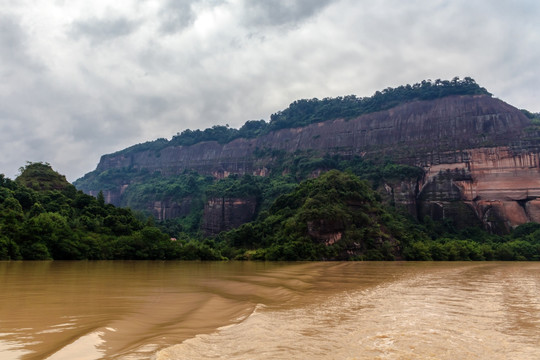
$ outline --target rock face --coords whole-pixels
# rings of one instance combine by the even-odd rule
[[[151,204],[147,207],[150,208],[153,216],[159,221],[181,217],[187,216],[190,212],[192,207],[192,199],[188,197],[189,198],[185,198],[180,202],[167,200],[161,201],[155,201]]]
[[[354,155],[387,154],[407,163],[436,163],[457,162],[462,150],[483,146],[507,145],[521,134],[530,121],[520,111],[501,101],[484,95],[473,96],[453,96],[431,101],[420,101],[403,104],[389,110],[365,115],[348,120],[341,119],[313,124],[302,128],[282,129],[254,139],[237,139],[229,143],[205,142],[189,146],[170,146],[158,152],[152,150],[104,155],[97,167],[98,172],[117,167],[128,167],[158,171],[165,175],[179,174],[185,170],[193,169],[200,173],[222,177],[231,174],[263,174],[268,159],[263,156],[257,157],[257,150],[267,149],[292,153],[298,150],[313,150],[322,153],[335,153],[343,155]]]
[[[527,129],[531,124],[529,119],[519,110],[499,100],[484,95],[472,96],[453,96],[431,101],[420,101],[403,104],[389,110],[365,115],[349,120],[340,119],[312,124],[302,128],[284,129],[253,139],[237,139],[229,143],[206,142],[188,146],[169,146],[157,152],[152,150],[124,152],[102,156],[97,171],[126,167],[160,172],[164,175],[174,175],[190,169],[219,178],[234,174],[267,175],[272,152],[293,153],[299,150],[322,154],[338,154],[346,157],[355,155],[374,158],[386,156],[397,162],[422,167],[426,173],[421,180],[385,184],[386,191],[394,203],[404,207],[412,214],[420,218],[427,215],[435,219],[453,218],[458,226],[481,225],[495,232],[507,232],[510,228],[529,221],[540,221],[540,142]],[[204,211],[203,230],[210,235],[234,227],[253,219],[256,206],[251,200],[218,198],[208,200]],[[173,204],[160,204],[153,207],[158,218],[165,218],[183,211]],[[107,202],[115,203],[125,188],[120,188],[105,194]]]
[[[453,217],[474,226],[479,220],[494,232],[505,232],[510,228],[531,221],[540,222],[540,166],[539,153],[534,151],[516,151],[506,147],[471,149],[464,152],[468,155],[461,162],[442,164],[428,167],[423,183],[419,188],[419,215],[430,215],[435,218]]]
[[[202,231],[208,235],[215,235],[222,231],[230,230],[253,220],[256,212],[257,202],[255,198],[211,198],[206,202],[204,209]]]

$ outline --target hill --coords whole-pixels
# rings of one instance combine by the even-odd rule
[[[46,163],[30,163],[21,169],[21,174],[13,181],[0,174],[0,260],[65,260],[152,259],[220,259],[221,257],[202,244],[183,240],[171,241],[170,237],[144,218],[128,209],[120,208],[105,203],[102,194],[96,198],[79,191]]]
[[[539,169],[539,137],[538,115],[519,110],[494,97],[470,78],[462,80],[456,78],[450,81],[425,81],[379,92],[368,98],[351,96],[332,99],[295,101],[286,109],[273,114],[269,123],[248,121],[240,130],[216,127],[202,131],[187,130],[168,141],[164,139],[138,145],[102,157],[96,169],[74,183],[78,188],[95,196],[102,190],[107,202],[143,211],[184,231],[214,235],[255,219],[281,192],[288,191],[299,182],[332,169],[349,170],[361,178],[369,180],[373,188],[378,190],[386,201],[405,210],[416,219],[453,220],[459,227],[478,226],[495,233],[505,234],[520,224],[540,220],[540,180],[536,175]],[[246,182],[252,183],[249,192],[240,183]]]

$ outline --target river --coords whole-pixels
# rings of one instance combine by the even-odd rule
[[[0,262],[0,359],[46,360],[149,359],[165,360],[188,359],[540,359],[540,263],[466,262],[453,263],[417,262],[312,262],[290,263],[238,262],[136,262],[132,261],[70,262]]]

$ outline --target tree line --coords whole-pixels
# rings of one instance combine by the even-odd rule
[[[451,221],[436,222],[427,217],[418,221],[384,201],[374,185],[392,176],[395,180],[419,175],[414,168],[389,163],[375,164],[356,159],[342,160],[331,156],[313,161],[330,164],[334,161],[339,169],[329,169],[316,178],[311,178],[309,162],[296,161],[296,172],[272,177],[234,176],[224,180],[207,183],[209,179],[194,173],[186,173],[183,177],[184,190],[177,188],[173,182],[167,183],[181,192],[195,184],[208,196],[257,197],[260,202],[260,209],[254,221],[212,237],[205,237],[196,226],[184,226],[201,214],[191,214],[177,221],[159,223],[141,212],[106,204],[102,192],[95,198],[78,191],[46,163],[28,163],[14,181],[0,175],[0,260],[39,260],[56,259],[73,260],[146,259],[223,260],[397,260],[540,260],[540,224],[530,223],[519,226],[510,234],[504,236],[491,234],[480,228],[456,229]]]

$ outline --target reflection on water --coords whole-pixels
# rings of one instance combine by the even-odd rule
[[[224,358],[245,359],[537,359],[540,348],[540,263],[409,263],[391,262],[361,263],[153,262],[112,262],[0,262],[0,359],[186,359]]]

